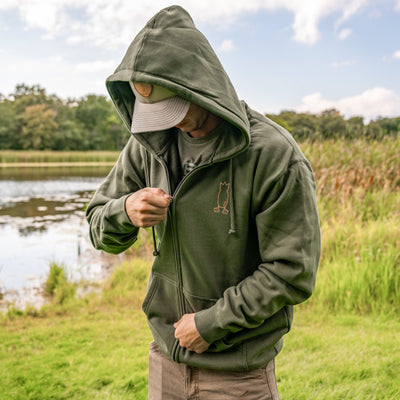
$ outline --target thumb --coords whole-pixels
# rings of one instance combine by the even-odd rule
[[[173,325],[175,329],[180,325],[181,321],[181,318],[180,320],[174,323]]]

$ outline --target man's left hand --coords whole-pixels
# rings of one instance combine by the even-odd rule
[[[193,351],[200,354],[206,351],[210,345],[201,337],[196,327],[194,318],[195,314],[184,314],[179,321],[174,324],[175,332],[175,338],[178,339],[181,347],[184,347],[191,351]]]

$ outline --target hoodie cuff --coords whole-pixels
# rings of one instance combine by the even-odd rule
[[[200,335],[207,343],[211,344],[216,341],[222,338],[226,335],[227,331],[219,327],[218,325],[214,307],[199,311],[195,315],[195,321],[196,327]]]
[[[132,223],[126,211],[125,205],[126,201],[130,194],[129,194],[117,199],[113,200],[110,204],[108,211],[108,215],[109,219],[113,221],[113,225],[120,227],[121,233],[131,232],[133,230],[138,228],[134,225]]]

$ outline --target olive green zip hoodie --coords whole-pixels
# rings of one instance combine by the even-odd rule
[[[131,224],[124,207],[127,196],[145,186],[158,187],[173,196],[166,219],[156,227],[159,242],[143,306],[155,341],[163,351],[175,361],[194,366],[223,370],[246,371],[266,365],[281,349],[283,335],[289,331],[293,317],[292,306],[307,299],[313,290],[320,253],[320,234],[315,195],[315,181],[310,165],[289,133],[239,100],[229,79],[207,40],[195,27],[189,14],[179,6],[172,6],[162,10],[151,19],[133,41],[117,70],[106,80],[107,87],[115,107],[129,130],[135,101],[128,81],[145,82],[162,86],[222,117],[226,122],[213,155],[183,178],[176,180],[180,164],[176,143],[177,128],[164,131],[133,134],[106,180],[96,192],[87,209],[91,239],[95,247],[113,253],[121,253],[135,242],[139,229]],[[199,333],[211,345],[205,353],[198,354],[181,347],[175,338],[173,325],[183,314],[195,312],[195,322]]]

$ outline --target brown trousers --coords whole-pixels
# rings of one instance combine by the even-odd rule
[[[226,372],[192,367],[174,362],[170,359],[159,349],[154,342],[150,344],[149,365],[149,378],[148,382],[149,394],[149,400],[235,400],[239,399],[252,400],[279,400],[275,376],[275,366],[273,360],[265,367],[248,372]]]

